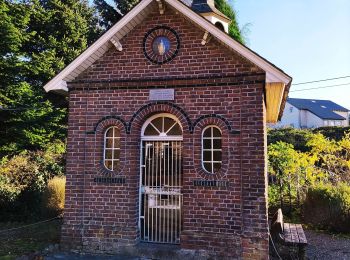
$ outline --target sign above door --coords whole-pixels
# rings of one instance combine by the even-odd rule
[[[149,92],[149,100],[154,101],[170,101],[175,99],[175,93],[174,89],[151,89]]]

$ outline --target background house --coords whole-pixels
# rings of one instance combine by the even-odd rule
[[[288,98],[286,104],[281,121],[273,126],[275,128],[285,127],[306,128],[313,128],[327,126],[349,126],[349,110],[329,100],[304,99],[294,98]]]

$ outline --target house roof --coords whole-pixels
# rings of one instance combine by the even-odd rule
[[[97,60],[112,46],[113,42],[118,42],[137,25],[140,24],[153,8],[159,6],[155,0],[142,0],[119,21],[105,33],[93,44],[80,55],[57,75],[44,86],[45,91],[68,92],[67,83],[73,80],[89,67]],[[266,72],[266,82],[281,82],[288,86],[291,82],[292,78],[274,65],[245,46],[241,44],[219,29],[216,26],[199,14],[195,12],[185,4],[178,0],[163,0],[167,5],[176,10],[205,31],[206,31],[222,43],[242,56]],[[285,87],[285,95],[288,91],[288,87]]]
[[[349,110],[329,100],[304,99],[294,98],[288,98],[287,101],[289,103],[295,107],[302,110],[307,110],[314,114],[320,118],[324,119],[341,120],[347,119],[333,111],[349,112]]]

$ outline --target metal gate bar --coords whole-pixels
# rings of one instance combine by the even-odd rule
[[[181,211],[182,203],[181,186],[182,166],[181,168],[182,145],[182,141],[143,141],[142,146],[141,196],[142,207],[140,207],[140,218],[141,240],[145,242],[166,243],[170,243],[175,244],[180,243],[181,219]]]

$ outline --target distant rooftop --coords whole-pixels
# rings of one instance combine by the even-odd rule
[[[350,112],[349,111],[349,110],[329,100],[305,99],[293,98],[288,98],[287,101],[289,103],[295,107],[299,109],[307,110],[314,114],[320,118],[324,119],[341,120],[345,120],[347,119],[332,111]]]

